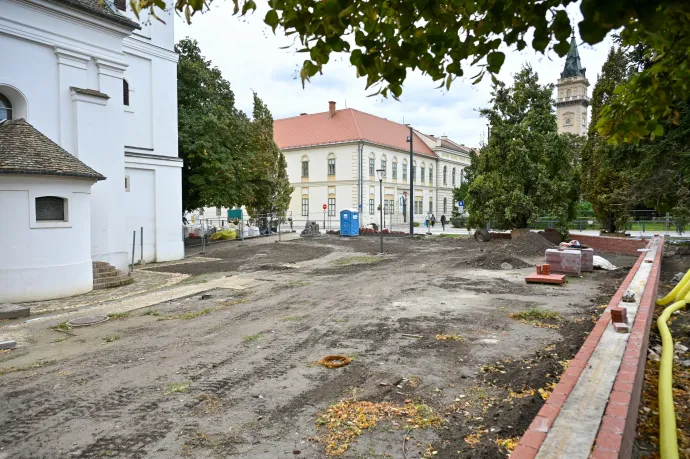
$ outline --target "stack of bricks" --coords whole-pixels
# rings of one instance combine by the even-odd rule
[[[581,249],[581,272],[593,272],[593,261],[594,251],[591,247],[586,249]]]
[[[582,266],[582,255],[580,250],[569,250],[547,249],[545,254],[546,262],[551,266],[551,271],[561,273],[572,276],[578,276],[581,274]]]
[[[611,320],[613,324],[615,330],[620,333],[627,333],[629,330],[627,318],[627,308],[623,307],[610,307],[611,316]]]

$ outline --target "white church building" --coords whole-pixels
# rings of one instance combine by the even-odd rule
[[[177,55],[174,51],[173,13],[158,12],[164,22],[144,17],[137,21],[123,0],[0,0],[0,205],[0,215],[6,227],[0,245],[0,303],[30,301],[69,296],[90,291],[94,286],[94,272],[118,270],[117,279],[124,275],[132,256],[132,235],[136,231],[136,262],[140,257],[141,227],[143,231],[143,258],[147,261],[175,260],[184,257],[181,223],[181,176],[182,160],[178,158],[176,77]]]

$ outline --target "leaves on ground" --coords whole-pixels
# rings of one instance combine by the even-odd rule
[[[463,341],[464,339],[463,337],[459,335],[447,334],[438,334],[434,337],[439,341]]]
[[[189,390],[190,383],[186,382],[173,382],[168,384],[167,391],[166,389],[165,395],[171,395],[175,393],[185,393]]]

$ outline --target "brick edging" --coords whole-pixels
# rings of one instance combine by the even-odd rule
[[[548,432],[577,382],[583,370],[586,366],[600,339],[607,327],[610,320],[610,308],[618,305],[631,283],[647,253],[642,252],[640,255],[585,341],[556,386],[520,440],[518,445],[512,453],[509,459],[533,459],[538,452]],[[634,324],[637,325],[637,317]],[[663,244],[663,237],[660,243]],[[650,241],[648,247],[652,245]]]
[[[592,459],[627,458],[631,457],[635,437],[638,412],[644,378],[648,344],[660,275],[663,250],[664,238],[661,237],[645,289],[643,293],[626,347],[602,421],[595,442],[595,446],[590,457]]]
[[[631,255],[638,255],[637,250],[648,246],[649,238],[641,237],[640,238],[630,237],[625,238],[621,237],[598,236],[575,234],[571,234],[571,239],[575,239],[592,248],[603,252],[616,253]]]

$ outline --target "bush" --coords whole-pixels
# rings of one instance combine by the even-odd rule
[[[211,235],[210,240],[214,241],[221,240],[231,240],[236,238],[238,234],[234,231],[230,230],[222,230],[224,231],[219,231]]]
[[[451,217],[450,219],[450,223],[453,228],[463,228],[466,226],[466,222],[465,218],[461,217],[457,216],[459,217]]]
[[[414,227],[418,227],[420,226],[420,222],[415,221],[414,223],[413,221],[413,225]]]

